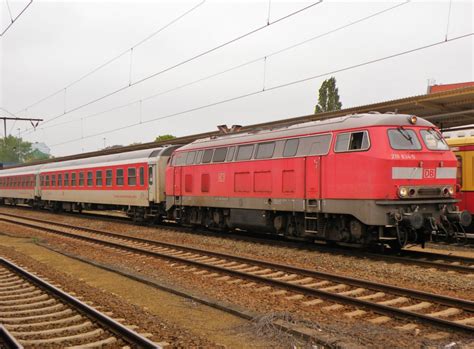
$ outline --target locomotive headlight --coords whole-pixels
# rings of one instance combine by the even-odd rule
[[[417,117],[415,116],[410,116],[408,119],[409,122],[413,125],[415,125],[417,121]]]
[[[454,194],[454,188],[451,186],[447,186],[449,187],[445,187],[443,192],[444,192],[445,195],[453,196]]]
[[[407,188],[405,187],[401,187],[398,189],[398,193],[401,198],[403,198],[407,197],[409,193]]]

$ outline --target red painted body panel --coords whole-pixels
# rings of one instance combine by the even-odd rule
[[[436,173],[436,168],[449,167],[456,167],[456,158],[451,151],[434,151],[427,149],[421,140],[418,127],[412,127],[418,134],[423,149],[414,151],[394,150],[390,146],[386,129],[394,127],[367,127],[359,130],[369,130],[371,146],[368,150],[339,153],[334,152],[334,145],[337,134],[347,132],[347,129],[334,134],[328,155],[288,158],[227,162],[175,167],[168,165],[166,178],[167,184],[166,195],[189,196],[291,198],[356,199],[398,199],[397,191],[399,186],[429,186],[450,185],[455,186],[456,178],[440,179],[434,178],[431,174]],[[422,168],[423,177],[419,179],[392,179],[392,171],[394,167]],[[202,175],[210,175],[210,190],[202,190]]]

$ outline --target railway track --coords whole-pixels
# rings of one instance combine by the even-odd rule
[[[21,267],[6,259],[0,257],[0,323],[4,326],[0,326],[0,348],[49,347],[90,348],[107,347],[142,348],[160,348],[159,346],[104,314],[75,298]]]
[[[331,253],[337,253],[343,255],[357,257],[361,257],[393,263],[409,264],[427,268],[432,268],[449,272],[455,272],[469,274],[474,274],[474,258],[428,252],[404,250],[397,254],[386,251],[383,253],[369,252],[352,248],[348,249],[343,246],[330,246],[318,244],[311,245],[306,242],[302,243],[297,241],[277,239],[279,238],[274,236],[271,240],[267,235],[263,237],[254,235],[250,236],[239,234],[233,237],[226,233],[225,237],[230,238],[240,239],[261,244],[280,244],[284,247]],[[115,223],[136,225],[127,218],[95,214],[82,213],[81,215],[89,219],[96,219],[110,221]],[[211,231],[198,231],[188,228],[168,224],[164,228],[190,233],[217,236],[222,238],[223,234],[216,234]],[[7,215],[14,217],[19,215],[0,212],[0,214]],[[63,213],[68,216],[77,217],[77,214],[71,214]],[[38,221],[43,221],[39,219],[29,218]]]
[[[363,280],[254,259],[209,251],[173,244],[147,240],[114,233],[37,219],[8,215],[1,213],[0,220],[80,240],[131,254],[166,260],[170,266],[205,277],[211,277],[223,283],[235,284],[246,289],[278,295],[307,307],[321,307],[328,310],[343,310],[345,316],[364,319],[375,324],[389,322],[394,318],[434,325],[453,331],[474,333],[474,302],[390,285]],[[406,329],[417,324],[407,323],[400,328]]]

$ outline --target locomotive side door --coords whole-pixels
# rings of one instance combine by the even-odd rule
[[[175,197],[183,195],[182,194],[182,183],[181,179],[182,167],[178,166],[176,167],[174,167],[174,186],[173,190],[174,194]]]
[[[317,205],[317,200],[321,198],[321,156],[310,156],[305,158],[305,197],[308,206]]]

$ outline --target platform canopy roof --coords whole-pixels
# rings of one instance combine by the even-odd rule
[[[474,126],[468,126],[474,124],[474,86],[470,86],[446,91],[397,99],[378,103],[343,109],[341,110],[284,119],[241,127],[239,132],[244,132],[259,129],[271,128],[316,120],[321,120],[351,114],[373,112],[378,112],[382,113],[391,112],[413,115],[425,118],[435,124],[443,130],[474,128]],[[145,143],[136,145],[85,153],[36,162],[35,164],[77,159],[94,156],[98,156],[143,149],[153,148],[162,145],[171,144],[187,144],[195,140],[216,135],[222,135],[221,131],[216,131],[209,132],[181,137],[175,139],[171,141]],[[32,163],[15,166],[16,167],[30,165]]]
[[[363,113],[375,111],[382,113],[391,112],[414,115],[425,118],[444,130],[474,124],[474,86],[467,87],[440,92],[409,97],[355,107],[335,111],[309,115],[305,116],[256,125],[248,126],[251,127],[268,127],[268,125],[275,125],[291,123],[296,123],[313,120],[317,120],[357,113]]]

